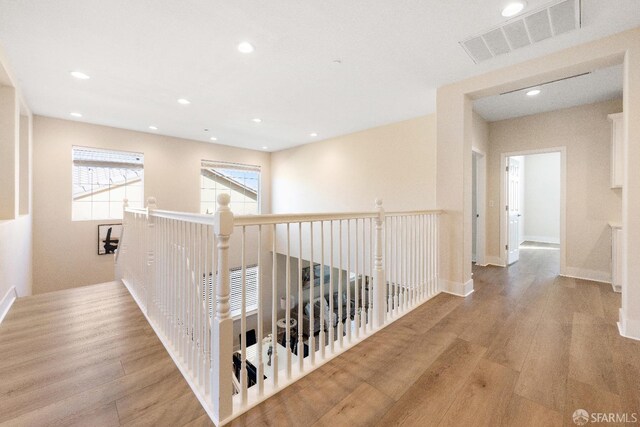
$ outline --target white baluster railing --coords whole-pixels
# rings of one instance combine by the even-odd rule
[[[160,211],[151,198],[146,209],[132,209],[125,206],[123,238],[117,256],[117,271],[214,422],[223,424],[365,338],[437,294],[438,211],[386,213],[378,199],[373,212],[325,214],[235,216],[229,209],[229,195],[220,195],[215,216]],[[231,280],[232,270],[241,274],[238,279]],[[257,337],[255,343],[246,342],[253,336]]]

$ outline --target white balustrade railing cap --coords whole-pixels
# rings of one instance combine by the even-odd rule
[[[318,213],[271,214],[234,216],[234,226],[249,226],[278,224],[346,220],[376,218],[379,212],[373,211],[371,212]],[[214,215],[201,214],[162,210],[149,210],[145,208],[134,208],[126,207],[125,212],[149,214],[151,216],[211,225],[214,221]],[[418,210],[414,211],[385,212],[383,216],[388,217],[425,215],[438,215],[444,212],[441,210]]]

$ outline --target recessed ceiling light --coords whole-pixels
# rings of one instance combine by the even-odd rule
[[[78,112],[71,112],[70,115],[77,118],[81,118],[82,116],[82,114]]]
[[[158,130],[158,127],[152,125],[148,127],[150,128],[148,129],[153,130]]]
[[[191,102],[188,100],[184,98],[181,98],[177,100],[178,103],[182,105],[189,105]]]
[[[316,137],[319,135],[315,132],[311,133],[308,135],[311,137]]]
[[[262,148],[263,150],[267,150],[269,148],[267,146],[263,146]]]
[[[217,138],[215,137],[210,137],[210,140],[215,141],[217,141]]]
[[[527,97],[528,96],[535,96],[541,93],[541,90],[539,89],[533,89],[526,92]]]
[[[69,74],[73,77],[77,79],[85,80],[90,79],[90,76],[80,71],[73,71]]]
[[[258,118],[254,118],[251,120],[255,123],[261,123],[262,121],[262,119]]]
[[[512,2],[506,5],[502,11],[502,16],[505,17],[511,17],[519,13],[523,10],[525,6],[525,2],[523,1],[515,1],[517,2]]]
[[[241,42],[237,47],[238,51],[242,53],[250,53],[254,52],[255,49],[253,45],[248,42],[244,41],[246,42]]]

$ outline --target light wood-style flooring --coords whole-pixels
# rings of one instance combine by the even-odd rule
[[[610,285],[558,277],[558,251],[548,247],[522,249],[520,262],[508,268],[474,267],[475,292],[466,299],[442,294],[233,421],[231,425],[326,426],[574,426],[570,416],[580,407],[590,412],[640,412],[640,342],[619,337],[615,324],[621,296],[612,292]],[[122,284],[111,283],[19,299],[0,327],[0,425],[31,426],[106,426],[129,425],[204,426],[212,424]]]
[[[527,245],[522,249],[520,261],[508,268],[474,267],[475,292],[465,299],[445,294],[440,295],[232,422],[236,426],[396,426],[573,426],[572,413],[579,408],[592,412],[637,413],[640,420],[640,342],[619,337],[616,324],[621,295],[613,293],[610,285],[558,276],[559,253],[556,248],[546,245]]]
[[[0,327],[0,426],[6,426],[142,426],[201,426],[212,425],[205,412],[124,286],[120,282],[115,282],[17,299]]]

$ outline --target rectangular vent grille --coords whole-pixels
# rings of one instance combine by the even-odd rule
[[[541,8],[519,16],[508,21],[503,25],[459,42],[475,63],[478,63],[546,39],[577,29],[581,28],[581,9],[580,0],[562,0],[552,2]]]

